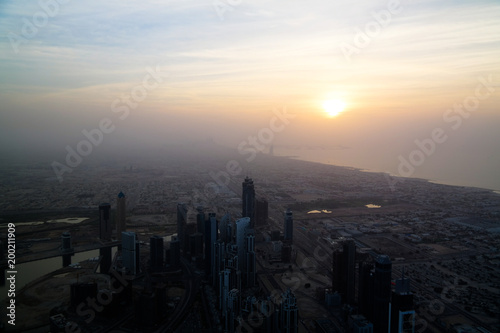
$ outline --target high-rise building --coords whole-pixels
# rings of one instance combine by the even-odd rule
[[[374,307],[373,316],[374,332],[388,332],[389,326],[389,307],[391,296],[391,285],[392,263],[390,259],[387,255],[379,255],[376,259],[374,277]]]
[[[284,222],[284,241],[291,243],[293,243],[293,214],[291,210],[287,209],[285,213]]]
[[[197,232],[203,234],[204,232],[205,218],[204,209],[202,206],[198,206],[197,209]]]
[[[391,320],[390,333],[415,333],[415,312],[413,302],[413,295],[410,290],[410,279],[404,277],[404,270],[401,278],[396,280],[396,284],[395,291],[392,292],[392,296],[390,306]]]
[[[127,272],[133,275],[137,274],[137,268],[138,270],[137,261],[138,256],[137,249],[137,243],[136,234],[133,232],[122,232],[122,263],[124,268],[126,268]]]
[[[246,236],[246,256],[245,279],[245,283],[246,287],[254,287],[256,280],[256,265],[255,242],[255,236],[251,233]]]
[[[122,232],[127,230],[126,229],[126,200],[125,195],[121,192],[120,192],[117,197],[117,201],[116,222],[116,235],[119,241],[120,239],[121,241]]]
[[[245,238],[247,230],[250,225],[250,217],[244,217],[237,220],[235,224],[236,224],[236,241],[238,257],[238,268],[241,272],[245,272],[246,266],[246,255]]]
[[[100,220],[99,229],[100,231],[99,236],[101,240],[111,240],[112,228],[110,220],[110,211],[111,207],[109,203],[103,203],[99,205],[99,222]]]
[[[373,313],[374,285],[373,287],[374,280],[373,278],[374,274],[373,270],[374,266],[370,263],[364,262],[360,264],[359,275],[358,302],[360,313],[370,320],[373,320]]]
[[[255,225],[258,226],[267,226],[268,224],[269,213],[268,212],[268,202],[266,199],[262,198],[256,198],[255,205]]]
[[[298,311],[297,304],[295,296],[290,289],[287,289],[285,293],[282,294],[282,300],[280,310],[281,321],[280,319],[281,332],[286,333],[294,333],[298,332]]]
[[[230,214],[225,214],[221,220],[219,227],[220,236],[220,240],[226,244],[231,242],[232,240],[232,236],[231,221]]]
[[[163,263],[164,259],[164,250],[163,237],[158,236],[154,236],[150,237],[150,264],[152,271],[158,271],[162,269],[164,265]]]
[[[250,224],[251,228],[254,228],[255,220],[255,192],[253,180],[247,176],[242,184],[242,217],[250,217]]]
[[[186,204],[182,203],[178,203],[177,206],[177,236],[180,243],[181,248],[184,253],[188,252],[187,251],[186,229],[187,221],[187,208]]]
[[[342,303],[354,304],[355,300],[355,265],[356,249],[354,241],[351,238],[342,242],[342,251],[338,250],[334,251],[333,256],[333,274],[332,289],[339,292],[342,298]]]
[[[170,251],[169,249],[170,255],[170,268],[173,270],[178,270],[180,267],[180,242],[178,237],[174,236],[173,236],[170,243]]]
[[[217,240],[217,222],[215,213],[212,212],[208,214],[208,218],[205,222],[205,230],[204,234],[205,244],[205,270],[207,275],[211,276],[212,283],[219,274],[212,269],[214,269],[213,264],[215,260],[214,244]]]

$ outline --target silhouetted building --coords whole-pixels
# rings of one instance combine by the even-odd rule
[[[186,231],[185,233],[187,222],[187,206],[183,203],[178,203],[177,206],[177,236],[179,240],[181,249],[184,253],[187,252],[187,248]]]
[[[244,217],[237,220],[236,223],[236,242],[238,254],[238,269],[242,272],[246,272],[246,255],[245,238],[247,230],[250,224],[250,217]]]
[[[294,333],[298,332],[298,311],[297,304],[295,296],[290,289],[286,289],[288,290],[282,294],[282,300],[280,309],[281,321],[280,319],[281,332],[286,333]]]
[[[232,240],[231,218],[229,214],[225,214],[221,220],[219,227],[220,236],[220,240],[226,244],[231,242]]]
[[[389,305],[391,297],[391,284],[392,264],[390,258],[386,255],[379,255],[376,259],[375,265],[374,282],[374,314],[373,316],[374,332],[388,332],[389,324]]]
[[[397,279],[395,289],[392,293],[391,303],[390,304],[391,320],[390,333],[415,333],[415,312],[413,302],[413,295],[410,290],[410,279],[404,276],[404,271],[401,279]]]
[[[285,213],[284,222],[284,241],[291,243],[293,243],[293,214],[291,210],[287,209]]]
[[[355,263],[356,249],[354,241],[350,239],[342,242],[342,253],[339,249],[333,253],[333,274],[332,289],[339,292],[342,298],[342,303],[354,304],[355,300]]]
[[[246,261],[245,274],[245,287],[254,287],[256,280],[256,265],[255,242],[255,236],[252,234],[248,234],[245,239],[246,241],[246,258],[245,263]]]
[[[369,320],[373,320],[374,300],[374,266],[369,263],[364,262],[360,264],[359,275],[359,281],[358,298],[358,302],[360,313],[364,314]]]
[[[204,232],[205,222],[205,218],[204,209],[202,206],[198,206],[197,209],[197,216],[196,214],[197,222],[197,232],[203,234]]]
[[[102,247],[98,250],[101,258],[100,263],[100,273],[104,274],[108,274],[110,270],[112,262],[112,247]]]
[[[126,229],[126,200],[125,195],[121,192],[120,192],[117,197],[117,201],[116,222],[116,230],[117,234],[116,235],[118,240],[121,240],[122,232],[127,230]]]
[[[190,253],[191,257],[202,257],[203,253],[203,234],[201,233],[196,232],[196,233],[190,235],[189,238]]]
[[[170,251],[169,249],[170,255],[170,266],[172,270],[176,270],[180,269],[180,242],[178,238],[178,237],[173,236],[171,240],[170,245]]]
[[[100,219],[99,230],[100,230],[99,237],[102,240],[111,240],[112,228],[112,226],[110,220],[110,211],[111,207],[109,203],[103,203],[99,205],[99,215]]]
[[[255,192],[253,180],[247,176],[242,184],[242,217],[250,217],[250,224],[251,228],[254,228],[255,220]]]
[[[262,198],[256,198],[255,203],[255,225],[258,226],[267,226],[268,224],[269,213],[268,212],[268,202],[266,199]]]
[[[158,236],[154,236],[150,237],[150,266],[152,271],[159,271],[163,269],[164,265],[163,260],[164,262],[164,246],[163,237]]]
[[[134,232],[122,232],[122,262],[123,266],[129,274],[135,275],[138,271],[138,267],[137,262],[139,254],[137,250],[137,246],[136,235]]]
[[[211,277],[210,281],[214,282],[214,278],[218,277],[218,272],[215,272],[212,263],[214,263],[215,252],[214,251],[214,244],[217,240],[217,229],[218,231],[217,225],[216,214],[212,212],[208,214],[208,218],[205,222],[205,232],[204,236],[205,242],[205,265],[206,274]]]
[[[291,247],[289,244],[285,244],[282,246],[281,253],[281,258],[282,262],[286,263],[290,263],[291,261]]]

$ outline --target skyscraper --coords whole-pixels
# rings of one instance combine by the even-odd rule
[[[170,268],[173,270],[178,270],[180,267],[180,242],[178,238],[178,237],[173,236],[171,239],[170,246]]]
[[[236,220],[236,242],[238,254],[238,268],[241,272],[245,272],[246,266],[246,252],[245,241],[246,231],[250,224],[250,217],[244,217]]]
[[[262,198],[256,198],[255,205],[256,203],[255,210],[255,225],[258,226],[267,226],[268,222],[268,202],[266,199]]]
[[[354,304],[355,300],[355,263],[356,249],[354,241],[351,238],[342,242],[342,251],[338,250],[334,251],[333,256],[333,277],[332,286],[333,290],[338,291],[342,298],[342,303]]]
[[[211,282],[215,278],[214,273],[218,276],[218,272],[214,272],[212,267],[215,260],[214,244],[217,240],[217,222],[215,213],[210,212],[208,218],[205,222],[205,230],[204,234],[205,242],[205,268],[206,274],[211,276]]]
[[[116,229],[117,234],[116,235],[118,240],[121,240],[122,232],[127,230],[126,229],[126,200],[125,196],[122,191],[117,196]]]
[[[204,229],[205,219],[204,209],[202,206],[198,206],[197,209],[197,232],[201,233],[202,234],[204,233]]]
[[[298,332],[298,311],[297,304],[295,296],[290,289],[287,289],[285,293],[282,294],[282,300],[280,309],[281,321],[280,319],[281,332],[288,333],[294,333]]]
[[[255,238],[254,234],[250,233],[245,237],[246,243],[246,256],[245,279],[245,283],[247,287],[252,287],[255,285],[256,277],[256,265],[255,242]]]
[[[391,295],[391,284],[392,264],[390,258],[386,255],[379,255],[376,259],[375,265],[374,282],[374,307],[373,316],[374,332],[388,332],[389,324],[389,307]]]
[[[187,244],[185,231],[187,222],[187,209],[186,204],[182,203],[178,203],[177,206],[177,236],[180,243],[180,247],[185,254],[187,251]]]
[[[247,176],[242,184],[242,217],[250,217],[250,225],[252,229],[254,227],[255,219],[255,192],[253,180]]]
[[[151,270],[154,271],[158,271],[162,269],[163,267],[164,253],[163,255],[164,250],[163,243],[163,237],[157,236],[154,236],[150,237],[150,262]]]
[[[110,216],[110,211],[111,207],[109,203],[103,203],[99,205],[99,211],[100,229],[99,227],[100,232],[99,236],[101,240],[111,240],[112,226],[111,227]]]
[[[284,239],[286,242],[293,243],[293,214],[291,210],[287,209],[285,213],[284,222]]]
[[[390,333],[415,333],[415,312],[413,302],[413,295],[410,290],[410,278],[405,278],[404,271],[401,278],[396,280],[396,287],[392,294],[390,309],[391,314]]]
[[[137,252],[137,245],[136,234],[133,232],[122,232],[122,263],[124,268],[126,268],[127,272],[133,275],[137,274],[137,259],[139,254]]]

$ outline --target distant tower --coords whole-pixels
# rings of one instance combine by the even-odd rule
[[[205,217],[204,210],[202,206],[198,206],[197,209],[197,232],[203,234],[204,232]]]
[[[180,267],[180,242],[178,238],[178,237],[173,236],[170,243],[170,265],[172,270],[178,270]]]
[[[342,303],[354,304],[355,290],[355,263],[356,249],[354,240],[350,239],[342,242],[342,251],[338,250],[334,251],[333,256],[333,277],[332,286],[333,290],[338,291],[342,298]]]
[[[211,276],[212,280],[216,278],[213,274],[215,273],[218,274],[218,272],[214,272],[212,267],[215,262],[215,255],[214,244],[217,240],[217,222],[215,213],[209,213],[208,219],[205,222],[205,231],[204,235],[205,241],[205,268],[206,274]]]
[[[125,195],[121,192],[120,192],[117,197],[117,206],[116,225],[117,239],[121,241],[121,233],[126,230],[126,224],[125,220],[126,216],[126,200]]]
[[[245,272],[246,264],[246,252],[245,241],[246,231],[250,224],[250,217],[244,217],[236,220],[236,240],[238,260],[238,268],[241,272]]]
[[[267,226],[268,224],[268,202],[266,199],[262,198],[256,198],[255,205],[256,203],[255,212],[255,220],[256,218],[255,225],[258,226]]]
[[[250,224],[251,228],[254,228],[255,218],[255,192],[253,180],[247,176],[242,184],[242,217],[250,217]]]
[[[413,295],[410,291],[410,279],[405,277],[403,268],[402,278],[396,280],[396,287],[392,294],[391,305],[391,320],[390,333],[415,333],[415,312],[413,302]]]
[[[227,214],[222,217],[219,227],[220,235],[220,240],[225,243],[227,244],[231,242],[232,235],[231,234],[231,219],[230,214]]]
[[[69,232],[63,232],[61,238],[61,252],[66,253],[62,255],[63,261],[63,267],[66,267],[71,264],[71,258],[73,250],[71,242],[71,236]]]
[[[288,333],[294,333],[298,332],[298,311],[297,304],[295,296],[290,289],[286,289],[288,290],[282,295],[282,300],[280,312],[281,318],[280,323],[281,328],[281,332]]]
[[[291,210],[287,209],[285,213],[284,224],[284,240],[290,242],[288,243],[293,243],[293,214]]]
[[[386,255],[379,255],[376,259],[375,265],[374,282],[374,312],[373,310],[374,319],[373,317],[374,331],[379,332],[388,332],[389,326],[389,307],[391,295],[391,284],[392,264],[390,258]]]
[[[185,204],[183,203],[178,203],[177,206],[177,236],[179,240],[182,251],[185,253],[187,252],[187,244],[185,232],[187,221],[187,208]]]
[[[247,287],[251,287],[255,286],[256,278],[256,265],[255,242],[255,237],[253,233],[251,233],[246,236],[246,260],[245,275],[246,273],[245,282]]]
[[[150,238],[150,262],[151,270],[154,271],[160,271],[163,267],[164,254],[163,253],[164,249],[163,242],[163,237],[157,236],[153,236],[151,237]]]
[[[111,235],[112,229],[110,219],[110,211],[111,207],[109,203],[103,203],[99,205],[100,226],[99,231],[100,229],[100,233],[99,236],[101,240],[111,240]]]
[[[128,272],[133,275],[137,274],[138,267],[137,266],[137,262],[138,258],[136,234],[133,232],[122,232],[122,261],[123,267],[125,267]]]

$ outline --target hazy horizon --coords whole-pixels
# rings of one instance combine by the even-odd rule
[[[317,1],[310,2],[218,1],[118,2],[66,2],[53,0],[23,3],[7,0],[0,4],[1,31],[0,52],[0,153],[5,156],[44,157],[49,169],[53,160],[64,164],[67,146],[74,148],[87,137],[81,132],[97,129],[103,120],[110,129],[84,159],[90,160],[100,152],[208,140],[240,151],[242,160],[251,147],[249,136],[266,145],[328,148],[324,162],[446,182],[500,190],[500,130],[500,20],[500,4],[496,1],[361,1],[357,3]],[[338,101],[345,105],[337,116],[329,115],[322,105],[329,100]],[[401,172],[401,157],[413,166],[413,172]]]

